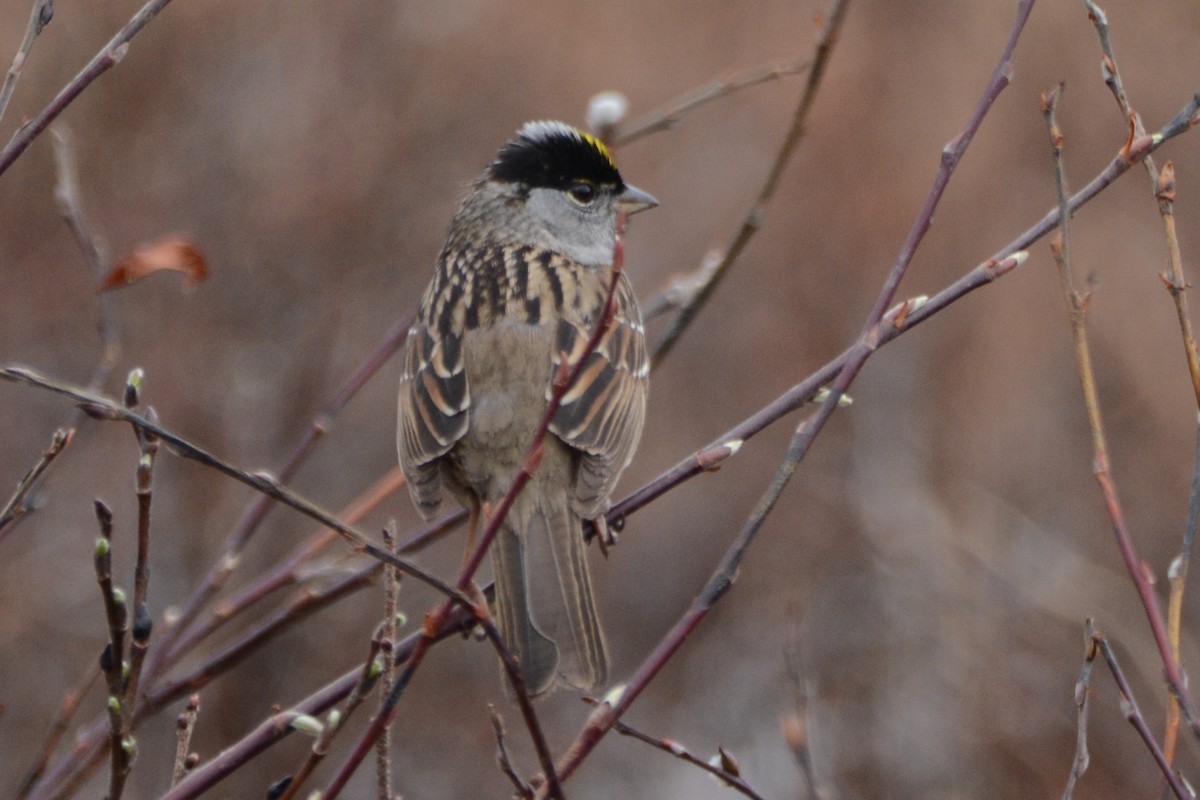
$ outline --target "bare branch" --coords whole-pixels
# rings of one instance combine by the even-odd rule
[[[1135,729],[1154,758],[1168,785],[1179,800],[1194,800],[1194,796],[1180,777],[1167,761],[1141,713],[1127,680],[1116,659],[1115,653],[1103,633],[1096,631],[1092,633],[1092,639],[1102,655],[1117,684],[1121,697],[1122,712],[1126,719]]]
[[[81,701],[102,674],[95,662],[89,664],[85,675],[74,689],[67,692],[63,698],[60,710],[48,735],[42,746],[39,756],[21,784],[21,788],[17,795],[17,800],[25,800],[41,780],[52,755],[59,742],[70,726],[80,706]]]
[[[497,742],[497,762],[502,772],[507,776],[514,787],[515,795],[523,800],[530,800],[533,796],[533,791],[529,785],[524,782],[514,768],[508,754],[505,742],[505,732],[502,720],[495,708],[495,706],[489,703],[488,709],[493,732]]]
[[[750,87],[791,75],[798,74],[809,68],[812,59],[804,58],[765,66],[719,80],[691,92],[648,115],[619,133],[613,140],[613,146],[622,147],[654,133],[672,128],[687,114],[708,103]]]
[[[603,310],[592,333],[573,365],[566,357],[561,362],[559,372],[552,385],[546,408],[525,455],[522,467],[500,503],[496,506],[478,543],[464,565],[456,584],[458,592],[466,592],[474,583],[474,576],[518,495],[522,491],[541,461],[543,443],[564,396],[578,380],[593,353],[613,323],[616,310],[616,293],[624,263],[623,234],[626,214],[623,210],[617,218],[612,263],[612,273]],[[349,758],[322,796],[327,800],[336,798],[365,756],[372,743],[393,720],[399,700],[432,643],[435,633],[453,608],[452,602],[442,604],[427,617],[421,638],[379,712]],[[554,770],[549,769],[547,787],[562,795]],[[475,619],[486,621],[489,617],[485,603],[475,608]],[[540,731],[531,724],[530,731],[536,742]]]
[[[200,707],[200,698],[198,694],[193,694],[189,699],[184,710],[177,719],[177,739],[176,754],[172,778],[171,787],[176,786],[185,776],[189,770],[188,763],[188,758],[190,751],[190,744]]]
[[[934,184],[864,326],[862,334],[836,379],[827,398],[813,415],[803,420],[796,430],[785,457],[743,526],[691,607],[645,659],[619,693],[615,693],[611,703],[600,704],[558,765],[561,778],[569,777],[675,653],[712,608],[732,586],[744,555],[805,455],[863,365],[883,340],[887,309],[930,223],[949,179],[999,93],[1008,84],[1015,47],[1033,6],[1032,0],[1023,0],[998,64],[964,130],[945,147]],[[907,302],[895,310],[891,329],[910,322],[921,310],[911,311]]]
[[[390,692],[395,678],[396,666],[393,649],[397,636],[398,597],[401,586],[401,573],[391,566],[383,568],[384,617],[379,634],[383,646],[381,650],[381,704]],[[391,730],[387,727],[376,742],[376,784],[378,800],[393,800],[391,760]],[[398,553],[395,523],[393,519],[383,531],[384,542],[392,552]]]
[[[42,454],[37,462],[25,474],[18,483],[13,495],[0,510],[0,540],[1,542],[17,521],[31,510],[27,497],[37,482],[53,461],[72,440],[74,433],[73,429],[58,428],[55,432],[49,446]]]
[[[705,283],[686,299],[679,309],[670,327],[652,350],[652,364],[656,366],[670,351],[678,339],[710,297],[730,267],[739,257],[761,225],[763,217],[785,168],[804,134],[804,128],[813,105],[848,7],[848,0],[834,0],[827,19],[816,44],[805,88],[795,109],[790,126],[753,204],[745,215],[741,225],[716,266],[707,273]]]
[[[77,171],[71,147],[71,137],[65,126],[59,125],[51,129],[51,140],[54,146],[56,174],[55,199],[60,215],[70,229],[97,286],[108,272],[111,258],[107,248],[93,232],[84,211]],[[101,346],[101,353],[88,386],[91,391],[102,391],[117,363],[121,350],[117,330],[114,300],[108,293],[97,294],[98,321],[97,325]],[[70,427],[78,427],[84,419],[82,412],[77,412]]]
[[[36,38],[54,17],[53,0],[34,0],[27,28],[23,39],[0,88],[0,120],[2,120],[11,100],[16,85]]]
[[[1072,767],[1061,800],[1071,800],[1077,782],[1087,770],[1090,760],[1087,743],[1087,733],[1089,702],[1091,691],[1091,672],[1098,650],[1093,637],[1094,631],[1093,620],[1088,619],[1085,624],[1085,654],[1079,677],[1075,685],[1074,699],[1077,709],[1076,751],[1072,763]]]
[[[112,567],[112,548],[113,516],[111,510],[102,501],[96,500],[95,510],[101,534],[95,546],[94,565],[109,628],[109,640],[100,656],[100,665],[108,686],[107,708],[108,716],[110,765],[109,800],[119,800],[136,754],[136,744],[131,736],[127,736],[127,716],[130,712],[124,701],[125,693],[126,640],[129,630],[129,615],[124,592],[113,584]]]
[[[414,316],[410,314],[393,324],[366,360],[346,381],[315,417],[278,472],[278,481],[287,482],[292,478],[325,433],[331,429],[338,414],[366,383],[403,345]],[[160,653],[177,653],[176,640],[227,582],[240,559],[238,557],[273,505],[275,498],[268,494],[259,494],[229,534],[213,567],[185,603],[172,627],[165,632]],[[154,658],[148,671],[156,675],[163,667]]]
[[[1075,348],[1076,360],[1093,445],[1093,472],[1100,486],[1120,552],[1148,619],[1170,685],[1185,717],[1199,736],[1200,731],[1191,708],[1179,663],[1172,651],[1165,623],[1151,577],[1146,573],[1126,524],[1124,513],[1112,475],[1086,327],[1087,296],[1079,294],[1073,283],[1070,264],[1069,209],[1062,159],[1063,138],[1054,119],[1060,89],[1043,95],[1043,108],[1054,156],[1056,183],[1059,200],[1060,234],[1050,246],[1059,269],[1060,281],[1067,305]]]
[[[149,0],[38,115],[18,129],[10,141],[0,153],[0,174],[6,171],[11,165],[46,128],[97,78],[122,60],[128,51],[130,41],[172,0]]]
[[[163,796],[160,800],[188,800],[201,796],[225,777],[266,749],[292,733],[285,720],[282,725],[277,715],[266,720],[244,737],[226,749],[216,758],[192,772],[179,785]],[[361,668],[356,668],[339,677],[293,706],[291,712],[312,715],[323,713],[349,694],[360,678]],[[434,633],[433,640],[438,641],[462,631],[464,626],[473,622],[473,613],[457,606]],[[417,632],[398,643],[395,649],[396,663],[406,663],[426,639],[424,632]],[[156,698],[148,698],[147,706]]]
[[[337,531],[360,550],[383,562],[396,566],[409,575],[431,586],[459,603],[470,605],[460,592],[430,573],[374,544],[366,535],[336,518],[312,502],[293,491],[266,473],[250,473],[226,462],[179,435],[105,397],[85,391],[81,388],[47,378],[27,369],[15,367],[0,367],[0,379],[36,386],[73,399],[82,404],[88,413],[99,419],[127,422],[144,431],[158,437],[179,455],[194,460],[281,502],[309,517]]]
[[[701,769],[744,796],[757,800],[763,800],[762,796],[753,790],[741,776],[727,769],[712,763],[693,754],[683,745],[676,740],[651,736],[621,721],[617,721],[613,727],[619,734],[638,740],[685,762]]]

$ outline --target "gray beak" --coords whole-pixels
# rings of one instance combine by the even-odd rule
[[[648,193],[631,185],[626,184],[624,190],[618,197],[618,201],[625,211],[630,215],[659,206],[659,201]]]

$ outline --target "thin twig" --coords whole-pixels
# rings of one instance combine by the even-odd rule
[[[488,703],[488,708],[491,724],[497,744],[497,763],[503,773],[507,776],[514,787],[515,796],[527,800],[533,799],[533,790],[520,776],[515,769],[508,754],[505,742],[505,731],[502,719],[492,703]]]
[[[513,694],[535,748],[550,797],[563,800],[563,792],[555,770],[553,758],[542,727],[535,711],[517,659],[503,641],[492,617],[488,614],[481,617],[479,621],[482,630],[497,652],[499,656]],[[486,600],[480,604],[481,610],[486,610]]]
[[[382,651],[381,704],[390,692],[395,679],[396,665],[393,650],[393,646],[397,638],[397,617],[401,575],[395,568],[388,566],[383,568],[384,617],[379,635],[386,646]],[[391,727],[384,729],[376,743],[376,787],[378,800],[393,800],[391,760],[390,762]],[[393,519],[383,531],[384,544],[391,550],[398,553],[395,523]]]
[[[660,109],[653,111],[615,136],[612,143],[613,147],[623,147],[654,133],[672,128],[686,115],[701,106],[747,88],[802,72],[810,67],[811,59],[805,58],[764,66],[715,81],[710,84],[691,91]]]
[[[350,716],[370,693],[385,671],[383,627],[372,639],[369,655],[362,668],[359,679],[340,710],[331,711],[322,725],[302,766],[290,780],[285,790],[279,795],[278,800],[293,800],[304,783],[328,753],[331,742]],[[390,795],[379,800],[391,800]],[[298,727],[293,721],[292,727]]]
[[[134,618],[124,696],[123,737],[131,737],[133,717],[140,681],[152,630],[152,621],[147,602],[149,575],[150,516],[152,503],[153,469],[158,449],[158,438],[151,433],[135,428],[134,432],[138,442],[140,454],[136,471],[135,488],[138,504],[137,549],[135,567],[134,602]],[[125,408],[136,409],[140,401],[143,374],[140,368],[131,372],[127,381],[124,399]],[[157,423],[157,416],[151,406],[146,412],[148,419]]]
[[[28,24],[22,41],[0,88],[0,120],[2,120],[11,100],[16,85],[36,38],[51,21],[54,13],[53,4],[54,0],[34,0]]]
[[[2,541],[17,521],[31,510],[31,505],[27,501],[28,494],[53,461],[72,440],[74,433],[73,429],[59,428],[54,433],[49,446],[41,455],[37,462],[28,470],[18,483],[13,495],[0,510],[0,541]]]
[[[32,768],[28,771],[15,800],[25,800],[42,778],[52,755],[62,737],[70,727],[83,699],[101,674],[96,663],[92,662],[88,666],[86,674],[74,689],[67,692],[62,701],[60,710]]]
[[[82,199],[68,131],[64,126],[55,126],[51,131],[51,140],[54,146],[56,173],[55,199],[61,216],[71,231],[90,271],[94,282],[98,285],[107,275],[111,261],[107,247],[92,231],[83,207]],[[97,298],[98,319],[97,327],[102,349],[88,387],[91,391],[102,391],[119,358],[121,348],[117,331],[114,298],[108,293],[98,293]],[[70,426],[77,427],[85,418],[78,410]]]
[[[1173,164],[1168,161],[1160,173],[1152,157],[1148,156],[1142,160],[1158,203],[1168,247],[1168,271],[1159,275],[1175,301],[1189,371],[1198,408],[1200,408],[1200,359],[1188,312],[1185,292],[1187,285],[1184,275],[1173,212],[1175,196],[1175,178]],[[1143,119],[1131,106],[1118,67],[1105,11],[1093,0],[1084,0],[1097,34],[1103,53],[1102,74],[1122,113],[1128,122],[1133,136],[1145,136]]]
[[[676,740],[651,736],[621,721],[614,723],[614,729],[620,734],[640,741],[701,769],[741,794],[754,800],[763,800],[762,796],[752,789],[741,776],[729,770],[716,765],[691,753],[686,747]]]
[[[1091,685],[1091,673],[1098,651],[1094,636],[1094,622],[1090,618],[1085,621],[1084,639],[1085,649],[1084,659],[1074,691],[1074,699],[1077,709],[1077,722],[1076,749],[1068,779],[1061,800],[1071,800],[1077,782],[1087,770],[1090,760],[1087,742],[1087,733],[1089,702],[1092,690]]]
[[[176,753],[172,777],[171,786],[176,786],[186,775],[189,770],[188,765],[188,758],[190,751],[190,745],[200,707],[200,694],[193,694],[189,699],[184,710],[177,719],[177,730]]]
[[[1147,157],[1143,163],[1155,195],[1167,245],[1168,268],[1158,276],[1173,299],[1196,405],[1200,410],[1200,358],[1188,308],[1185,279],[1174,213],[1176,194],[1176,181],[1173,163],[1169,160],[1159,172],[1152,157]],[[1096,30],[1103,52],[1103,75],[1120,109],[1128,121],[1133,135],[1144,135],[1142,117],[1132,109],[1120,75],[1111,41],[1107,18],[1102,8],[1090,0],[1084,1]],[[1190,542],[1185,541],[1184,549],[1189,556],[1175,559],[1171,566],[1169,576],[1170,589],[1166,623],[1166,633],[1173,659],[1182,671],[1182,653],[1180,643],[1183,598],[1185,593],[1190,562]],[[1169,763],[1174,763],[1182,712],[1175,692],[1171,694],[1165,727],[1163,750]]]
[[[157,675],[175,660],[181,652],[177,640],[228,581],[241,560],[239,556],[274,504],[275,498],[267,494],[258,494],[227,537],[213,566],[193,592],[164,636],[158,652],[164,654],[164,663],[152,658],[149,670],[151,675]],[[351,375],[315,417],[278,472],[278,481],[289,482],[323,436],[331,429],[338,414],[357,393],[403,345],[415,314],[411,314],[394,323],[368,357]]]
[[[128,610],[124,592],[113,584],[112,567],[112,549],[113,515],[107,505],[97,499],[94,505],[101,535],[96,544],[94,558],[95,573],[100,589],[109,630],[109,640],[101,656],[100,664],[108,686],[107,706],[109,727],[110,777],[107,800],[119,800],[136,753],[136,745],[132,737],[127,736],[127,720],[128,708],[124,701],[126,684],[125,679],[126,640],[129,630]]]
[[[1193,474],[1190,495],[1188,515],[1186,523],[1181,552],[1179,558],[1185,568],[1190,562],[1196,536],[1197,528],[1200,521],[1200,413],[1197,417],[1196,454],[1194,461]]]
[[[123,59],[128,50],[130,41],[172,0],[149,0],[57,95],[37,116],[19,128],[0,154],[0,174],[6,171],[11,165],[28,147],[92,82]]]
[[[848,0],[834,0],[828,16],[819,37],[808,71],[808,78],[800,99],[794,111],[790,126],[754,202],[743,218],[742,223],[724,252],[720,261],[706,276],[706,280],[680,307],[671,326],[663,335],[653,349],[652,364],[657,365],[668,354],[683,332],[706,303],[732,264],[736,261],[759,228],[782,174],[804,133],[804,128],[815,99],[848,7]]]
[[[1180,643],[1183,609],[1183,601],[1200,512],[1200,414],[1198,414],[1195,453],[1188,514],[1180,553],[1172,561],[1168,569],[1169,590],[1167,617],[1167,632],[1173,655],[1182,668],[1182,655]],[[1168,707],[1165,725],[1163,749],[1168,762],[1174,765],[1182,714],[1176,695],[1172,693]]]
[[[1033,0],[1022,0],[1002,55],[972,115],[962,132],[945,146],[934,183],[898,257],[887,276],[858,341],[818,410],[798,425],[786,455],[743,526],[691,607],[640,665],[619,694],[599,706],[559,763],[559,775],[566,780],[683,644],[718,601],[732,586],[745,554],[803,458],[861,368],[882,341],[888,308],[908,267],[931,222],[948,181],[1000,92],[1008,85],[1016,44],[1032,9]],[[921,309],[911,311],[907,302],[896,313],[901,325]],[[899,327],[892,322],[885,327]]]
[[[179,455],[194,460],[250,487],[337,531],[358,549],[383,562],[396,566],[409,575],[436,589],[456,602],[470,605],[469,601],[457,590],[432,574],[376,545],[365,534],[339,520],[311,501],[282,484],[279,480],[265,473],[249,473],[221,459],[181,436],[103,396],[86,391],[78,387],[48,378],[28,369],[17,367],[0,367],[0,379],[39,387],[73,399],[82,404],[88,413],[98,419],[126,422],[158,437]]]
[[[495,508],[477,544],[464,565],[455,586],[459,592],[466,592],[474,583],[474,576],[517,497],[531,478],[541,461],[543,443],[564,396],[580,377],[589,359],[611,327],[616,311],[616,292],[621,279],[624,259],[624,245],[622,239],[626,214],[623,210],[617,218],[610,280],[603,309],[592,333],[574,364],[564,357],[552,386],[546,408],[526,452],[521,469],[499,504]],[[448,602],[440,605],[426,618],[421,637],[383,705],[354,750],[322,796],[326,800],[334,800],[345,786],[384,727],[390,725],[396,713],[399,700],[433,642],[433,634],[454,607]],[[556,792],[553,797],[562,796],[558,780],[552,768],[548,772],[546,786]],[[487,619],[489,615],[485,606],[474,610],[476,619]],[[536,738],[536,732],[531,728],[531,735]]]
[[[1186,693],[1186,685],[1177,659],[1172,650],[1165,622],[1151,578],[1144,569],[1129,531],[1112,474],[1086,329],[1087,296],[1076,291],[1071,274],[1068,200],[1062,163],[1062,135],[1055,121],[1055,110],[1061,89],[1043,95],[1043,110],[1051,140],[1060,210],[1060,235],[1051,243],[1051,250],[1059,269],[1061,286],[1067,306],[1075,346],[1076,364],[1082,389],[1093,449],[1093,472],[1101,490],[1116,540],[1128,573],[1139,596],[1162,660],[1168,681],[1185,717],[1200,736],[1200,721],[1196,720]]]
[[[1168,270],[1158,275],[1174,301],[1187,363],[1197,405],[1200,409],[1200,357],[1197,352],[1197,344],[1191,323],[1186,291],[1188,286],[1183,270],[1181,254],[1174,214],[1174,204],[1176,197],[1176,178],[1173,162],[1168,160],[1159,174],[1155,192],[1167,242],[1168,258]]]
[[[1097,631],[1092,633],[1092,639],[1100,651],[1118,687],[1121,697],[1121,710],[1126,719],[1135,729],[1155,760],[1161,772],[1171,789],[1179,800],[1196,800],[1194,796],[1177,773],[1167,761],[1164,754],[1155,740],[1137,704],[1127,680],[1116,659],[1115,653],[1103,633]]]
[[[222,601],[207,618],[198,621],[184,632],[173,639],[172,649],[157,662],[160,669],[167,669],[225,624],[281,588],[296,584],[303,579],[302,571],[309,562],[339,536],[336,532],[328,528],[322,528],[292,553],[276,562],[264,573],[234,595]],[[403,473],[397,465],[338,513],[337,517],[349,524],[357,524],[381,502],[403,485]],[[396,553],[403,555],[413,551],[401,547]],[[373,572],[372,568],[363,577],[369,577]]]

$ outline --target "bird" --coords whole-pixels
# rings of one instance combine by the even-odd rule
[[[632,459],[644,425],[649,369],[643,321],[631,284],[622,270],[612,288],[619,219],[659,205],[654,196],[623,181],[608,147],[595,136],[561,122],[542,120],[524,124],[471,185],[453,218],[405,345],[398,403],[397,447],[412,501],[424,519],[435,517],[447,492],[470,512],[471,531],[500,504],[518,475],[552,395],[556,376],[577,365],[602,318],[611,286],[616,313],[552,417],[538,468],[514,501],[491,544],[497,622],[501,637],[517,660],[527,692],[537,698],[562,685],[593,692],[607,684],[609,653],[594,601],[585,549],[584,520],[602,522],[618,479]]]

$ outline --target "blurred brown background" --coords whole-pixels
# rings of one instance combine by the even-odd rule
[[[276,468],[311,419],[398,317],[414,307],[461,191],[522,121],[550,117],[580,124],[589,95],[607,88],[626,92],[635,118],[719,76],[809,53],[823,3],[747,0],[601,3],[179,0],[134,41],[127,58],[68,109],[86,211],[115,256],[170,231],[190,236],[209,258],[210,280],[187,293],[174,275],[158,275],[113,294],[122,352],[110,393],[132,366],[146,368],[147,397],[167,425],[246,469]],[[738,756],[745,778],[767,798],[804,797],[804,781],[779,727],[805,695],[814,765],[825,797],[1058,797],[1072,762],[1083,618],[1093,615],[1114,640],[1152,727],[1161,732],[1164,702],[1159,663],[1090,472],[1091,455],[1062,296],[1045,242],[1022,268],[879,352],[801,469],[749,555],[735,587],[628,715],[629,723],[708,755],[721,744]],[[653,380],[646,436],[619,494],[637,487],[729,428],[852,342],[933,178],[941,146],[963,126],[994,65],[1015,14],[1015,2],[855,0],[804,140],[754,243]],[[1186,520],[1196,414],[1171,302],[1155,274],[1165,267],[1165,240],[1144,171],[1137,168],[1080,213],[1073,228],[1075,269],[1092,287],[1090,328],[1117,481],[1138,548],[1163,584]],[[100,650],[106,632],[91,567],[96,496],[117,510],[119,579],[131,574],[136,448],[127,428],[89,423],[53,470],[37,511],[0,545],[0,794],[14,793],[61,701]],[[1061,113],[1070,183],[1081,187],[1120,147],[1126,126],[1099,76],[1100,50],[1081,3],[1041,0],[1017,51],[1015,74],[954,179],[901,295],[931,294],[1014,238],[1054,203],[1054,184],[1038,93],[1066,80]],[[645,298],[729,240],[781,141],[803,82],[795,76],[728,97],[617,153],[625,177],[663,201],[631,227],[627,270]],[[594,567],[618,679],[628,675],[693,599],[774,470],[796,416],[756,438],[718,473],[698,478],[631,518],[614,557]],[[0,359],[85,384],[99,356],[94,283],[55,208],[52,148],[44,136],[0,180]],[[404,703],[395,742],[397,789],[410,798],[505,797],[510,787],[495,766],[485,703],[502,708],[522,768],[534,763],[487,646],[456,640],[434,650]],[[377,592],[364,592],[307,621],[204,690],[195,748],[207,759],[266,716],[359,662],[380,610]],[[186,597],[253,494],[200,466],[164,455],[157,466],[151,602],[156,616]],[[1135,106],[1155,130],[1200,88],[1200,7],[1190,0],[1108,3],[1119,64]],[[356,396],[293,484],[322,505],[337,509],[393,465],[395,363]],[[61,0],[27,66],[1,134],[41,108],[139,5]],[[613,734],[568,786],[569,797],[723,798],[735,795],[686,764]],[[1093,760],[1076,797],[1148,797],[1158,793],[1154,763],[1121,716],[1112,680],[1097,668],[1090,738]],[[0,383],[0,494],[6,495],[70,413],[63,400]],[[1200,138],[1193,132],[1160,151],[1178,169],[1180,242],[1193,280],[1200,246]],[[156,797],[169,783],[174,713],[146,724],[129,797]],[[223,783],[213,797],[262,797],[267,783],[295,769],[309,742],[296,735]],[[292,512],[275,510],[249,550],[235,587],[303,539],[313,526]],[[554,748],[566,746],[588,711],[563,690],[539,706]],[[0,0],[0,59],[6,65],[24,30],[30,0]],[[417,523],[406,495],[395,495],[363,525],[372,532],[394,516],[405,531]],[[451,577],[462,547],[457,536],[419,559]],[[433,596],[407,583],[401,600],[414,628]],[[1185,634],[1194,664],[1198,592],[1186,598]],[[1195,780],[1200,749],[1186,738],[1179,763]],[[103,708],[95,691],[80,716],[87,721]],[[369,767],[349,796],[368,797]]]

